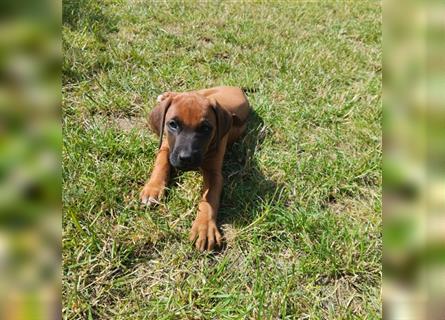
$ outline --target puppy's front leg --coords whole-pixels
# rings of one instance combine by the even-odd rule
[[[170,150],[167,141],[164,141],[161,147],[158,152],[155,162],[153,171],[150,178],[146,183],[143,189],[140,194],[141,202],[148,205],[156,204],[162,195],[168,180],[170,169],[170,164],[168,159]]]
[[[212,250],[215,244],[221,245],[221,236],[216,225],[216,221],[223,181],[221,170],[203,169],[204,185],[204,192],[201,200],[199,204],[198,214],[192,226],[190,237],[191,242],[197,238],[195,245],[197,249],[201,251],[206,250]]]
[[[198,214],[192,226],[190,236],[190,240],[193,241],[197,238],[195,245],[198,250],[202,251],[206,249],[211,251],[216,244],[221,245],[221,235],[218,230],[216,225],[217,215],[219,207],[221,193],[223,185],[222,168],[223,161],[227,143],[227,135],[220,141],[218,149],[214,155],[206,160],[204,165],[202,167],[204,182],[204,190],[202,198],[199,204]]]

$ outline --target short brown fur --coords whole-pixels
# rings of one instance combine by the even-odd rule
[[[240,88],[232,87],[215,87],[207,89],[182,93],[174,92],[166,92],[158,97],[159,102],[150,115],[150,126],[155,133],[160,136],[161,143],[150,179],[146,183],[140,195],[142,202],[148,205],[158,203],[163,193],[168,180],[171,167],[169,157],[175,143],[174,137],[164,127],[165,123],[171,119],[179,119],[188,130],[196,130],[204,119],[212,124],[214,129],[209,141],[202,147],[204,154],[203,160],[199,168],[203,175],[204,181],[203,195],[199,204],[197,217],[193,223],[190,234],[190,240],[194,242],[198,250],[212,250],[216,244],[221,245],[221,236],[216,226],[216,222],[223,182],[222,167],[226,147],[232,143],[243,134],[250,111],[250,106],[244,93]],[[167,139],[162,140],[163,131],[167,131]]]

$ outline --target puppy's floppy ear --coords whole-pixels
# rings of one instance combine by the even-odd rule
[[[218,147],[218,144],[221,139],[226,135],[231,128],[232,126],[232,120],[233,122],[232,116],[229,112],[220,106],[216,100],[212,99],[213,100],[210,100],[212,108],[215,114],[216,120],[216,147]]]
[[[164,127],[166,114],[171,104],[172,99],[173,98],[169,97],[160,102],[152,111],[150,114],[149,119],[150,126],[153,131],[160,137],[159,148],[162,144]]]

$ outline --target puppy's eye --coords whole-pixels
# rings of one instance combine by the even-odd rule
[[[172,120],[167,123],[167,124],[170,130],[171,129],[173,131],[177,131],[175,130],[179,129],[179,124],[174,120]]]
[[[212,129],[213,128],[208,125],[204,124],[205,125],[201,125],[198,129],[198,132],[203,134],[207,134],[211,132]]]

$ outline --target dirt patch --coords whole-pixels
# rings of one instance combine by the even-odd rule
[[[124,132],[130,132],[134,130],[139,131],[145,131],[149,130],[148,120],[144,117],[113,117],[101,115],[95,115],[91,121],[87,121],[86,126],[92,126],[93,123],[97,127],[104,129],[112,127],[116,127]]]
[[[116,125],[117,127],[121,129],[125,132],[128,132],[134,129],[141,130],[149,129],[148,122],[146,118],[140,117],[132,117],[128,118],[116,118],[112,120]]]

